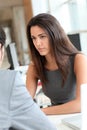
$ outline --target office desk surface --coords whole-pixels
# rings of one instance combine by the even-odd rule
[[[48,117],[51,122],[56,126],[58,130],[73,130],[73,129],[63,124],[61,121],[63,118],[71,116],[78,115],[80,113],[75,113],[77,114],[72,114],[58,115],[49,115]]]

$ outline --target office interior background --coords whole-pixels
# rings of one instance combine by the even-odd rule
[[[20,66],[28,65],[30,61],[28,45],[28,43],[26,35],[26,28],[27,24],[31,17],[32,17],[40,13],[49,13],[53,15],[57,18],[67,34],[73,35],[74,34],[79,34],[80,40],[81,49],[87,56],[87,0],[0,0],[0,26],[4,26],[3,27],[6,33],[7,38],[6,41],[6,48],[13,43],[14,43],[16,51],[17,57],[18,62]],[[10,64],[8,60],[8,56],[6,51],[5,56],[5,57],[2,68],[9,68]],[[13,57],[14,59],[14,56]]]

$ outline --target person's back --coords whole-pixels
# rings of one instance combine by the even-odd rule
[[[21,109],[25,109],[21,107],[25,107],[26,109],[26,105],[23,104],[27,104],[28,100],[29,102],[29,107],[33,105],[33,100],[32,102],[31,97],[25,88],[25,86],[22,80],[21,74],[20,73],[16,71],[6,70],[0,70],[0,127],[3,128],[3,127],[5,128],[9,128],[10,126],[14,126],[12,122],[15,119],[16,122],[16,118],[20,118],[16,116],[18,115],[16,114],[22,111],[20,110],[24,111]],[[16,123],[15,126],[16,128]]]
[[[49,128],[53,130],[55,130],[55,127],[53,127],[43,113],[39,109],[39,107],[35,104],[27,90],[22,79],[22,77],[20,73],[16,71],[6,70],[0,70],[0,129],[3,129],[12,127],[16,129],[17,130],[48,130]]]

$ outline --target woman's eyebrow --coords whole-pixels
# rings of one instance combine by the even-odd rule
[[[38,36],[44,35],[48,35],[45,33],[42,33],[38,34]],[[35,37],[32,33],[31,37]]]
[[[43,35],[48,35],[45,33],[40,33],[42,34],[38,34],[38,36]]]

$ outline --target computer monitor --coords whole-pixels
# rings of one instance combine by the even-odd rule
[[[15,43],[12,43],[8,44],[8,46],[6,48],[8,60],[10,64],[10,69],[14,69],[19,66],[19,64],[16,50]]]
[[[68,34],[68,36],[73,45],[80,51],[81,51],[81,45],[80,38],[80,34],[78,33],[74,34]]]

